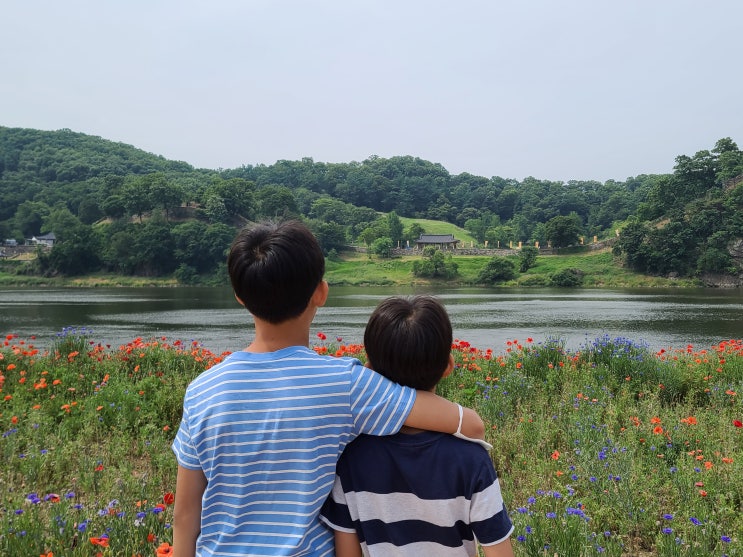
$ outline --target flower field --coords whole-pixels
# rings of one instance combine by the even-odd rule
[[[677,555],[700,556],[743,555],[743,404],[743,340],[726,340],[704,349],[688,346],[654,352],[629,339],[601,337],[575,351],[565,350],[559,339],[540,343],[512,340],[499,351],[478,349],[459,339],[453,346],[458,369],[440,385],[439,394],[477,409],[486,423],[504,496],[516,528],[512,539],[516,555]],[[197,374],[222,358],[197,344],[163,339],[136,339],[126,345],[111,347],[94,340],[91,331],[65,330],[47,352],[34,347],[35,340],[6,336],[0,349],[0,556],[155,556],[172,554],[172,510],[176,464],[169,446],[179,422],[184,388]],[[315,351],[364,358],[363,347],[332,342],[320,333]]]

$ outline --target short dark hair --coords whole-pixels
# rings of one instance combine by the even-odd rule
[[[383,300],[373,312],[367,324],[364,335],[364,344],[370,365],[377,372],[400,384],[422,390],[431,390],[440,380],[448,365],[453,338],[451,322],[443,305],[431,296],[415,296],[411,297],[393,297]]]
[[[232,243],[227,260],[228,271],[234,292],[254,316],[271,323],[278,324],[300,315],[306,308],[315,290],[323,278],[325,267],[324,255],[315,237],[306,225],[296,219],[282,222],[267,221],[243,228]]]

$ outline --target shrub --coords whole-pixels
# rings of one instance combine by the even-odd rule
[[[578,287],[583,284],[584,274],[580,269],[572,268],[565,268],[551,275],[550,280],[551,285],[557,287]]]
[[[515,264],[510,260],[504,257],[496,256],[489,260],[480,272],[477,278],[477,283],[488,284],[493,284],[514,279],[517,276]]]

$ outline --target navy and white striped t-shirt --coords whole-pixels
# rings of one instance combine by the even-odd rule
[[[415,402],[415,390],[398,385],[364,367],[356,359],[321,356],[306,347],[292,347],[269,353],[236,352],[195,379],[188,387],[184,400],[183,417],[173,446],[179,465],[204,472],[208,483],[202,501],[201,532],[197,542],[197,556],[280,555],[333,556],[333,536],[318,519],[319,512],[333,485],[336,464],[345,446],[359,434],[389,435],[399,430]]]
[[[422,432],[417,434],[399,434],[383,438],[363,435],[347,446],[337,466],[337,476],[332,494],[321,511],[321,519],[335,530],[357,533],[364,554],[373,557],[447,557],[476,556],[476,544],[492,545],[505,541],[512,533],[513,527],[503,500],[493,463],[487,451],[479,445],[444,434],[432,432]]]

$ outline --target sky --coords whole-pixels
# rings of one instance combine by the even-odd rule
[[[481,0],[261,0],[126,0],[3,0],[0,4],[0,126],[54,130],[66,128],[120,142],[200,168],[230,168],[311,157],[317,162],[360,162],[372,155],[383,157],[410,155],[441,164],[450,172],[517,179],[622,181],[631,176],[672,172],[675,157],[712,149],[719,138],[730,137],[743,148],[743,43],[740,32],[743,4],[740,0]]]

